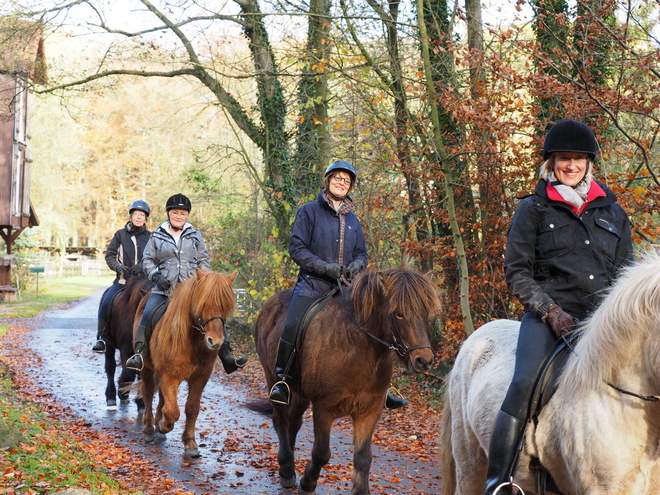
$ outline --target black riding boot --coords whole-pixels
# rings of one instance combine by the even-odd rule
[[[269,394],[269,401],[278,405],[288,405],[290,400],[290,387],[289,385],[293,378],[293,363],[295,356],[295,344],[291,344],[280,338],[275,369],[278,380],[273,386]]]
[[[135,346],[135,354],[126,361],[126,368],[138,371],[142,371],[144,364],[144,357],[146,357],[147,348],[146,341],[146,327],[143,325],[138,325]]]
[[[97,340],[93,346],[92,349],[93,352],[104,353],[106,349],[105,337],[107,336],[107,323],[105,319],[99,317],[98,321]]]
[[[229,340],[225,339],[221,345],[218,351],[218,355],[220,359],[227,374],[231,374],[238,369],[244,367],[248,360],[248,357],[242,356],[239,358],[234,357],[232,348],[231,348]]]
[[[488,459],[487,479],[484,495],[511,495],[513,491],[511,485],[503,486],[497,491],[498,487],[504,483],[510,483],[514,474],[526,422],[512,416],[500,410],[497,415],[490,443]]]
[[[385,406],[387,410],[392,410],[400,408],[405,406],[409,403],[406,399],[396,397],[389,392],[388,391],[386,398]]]

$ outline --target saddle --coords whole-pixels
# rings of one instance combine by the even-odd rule
[[[309,307],[300,320],[296,335],[295,350],[296,354],[300,350],[304,337],[309,326],[315,317],[324,307],[330,300],[340,293],[340,287],[337,286],[332,289],[319,298]]]
[[[164,313],[166,311],[169,304],[169,299],[167,299],[155,309],[148,320],[146,325],[145,332],[146,338],[148,343],[150,341],[153,330]]]
[[[112,310],[115,299],[124,291],[125,287],[122,287],[121,289],[117,291],[109,302],[106,312],[105,317],[106,321],[109,322],[112,316]],[[106,295],[109,289],[109,288],[102,294],[102,300]]]
[[[568,357],[579,337],[574,333],[572,333],[559,340],[555,348],[546,362],[535,384],[529,409],[528,416],[533,421],[535,425],[538,425],[538,418],[543,408],[549,401],[556,391],[558,378],[566,363]],[[539,459],[534,457],[531,461],[531,467],[535,474],[535,492],[544,495],[547,489],[559,494],[563,494],[557,487],[550,473],[541,463]]]

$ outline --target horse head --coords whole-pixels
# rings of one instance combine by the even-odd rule
[[[434,356],[428,338],[428,327],[429,319],[440,311],[440,303],[436,289],[429,276],[402,268],[378,272],[365,272],[358,277],[353,286],[353,298],[356,315],[361,327],[373,329],[375,337],[395,351],[406,366],[418,372],[425,372],[430,368]]]
[[[204,343],[209,350],[217,350],[225,339],[225,324],[226,320],[235,308],[235,298],[232,288],[232,284],[237,275],[237,272],[227,275],[211,271],[206,271],[196,268],[196,280],[191,295],[190,315],[192,323],[192,328],[200,332],[204,337]]]

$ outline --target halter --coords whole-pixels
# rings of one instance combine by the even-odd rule
[[[223,333],[226,338],[226,331],[225,327],[226,321],[223,317],[219,316],[214,316],[206,320],[202,321],[202,318],[198,316],[194,319],[197,320],[193,322],[192,327],[197,330],[203,335],[207,334],[206,333],[204,326],[213,320],[218,319],[222,322]]]
[[[432,349],[430,345],[423,345],[408,347],[405,343],[397,324],[395,315],[391,313],[390,318],[392,329],[393,342],[391,343],[379,338],[363,329],[347,306],[346,301],[343,302],[349,315],[354,324],[364,333],[368,336],[392,350],[396,351],[404,359],[411,351],[424,348]]]

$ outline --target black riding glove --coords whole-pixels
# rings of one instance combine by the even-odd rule
[[[160,290],[165,291],[171,287],[172,283],[159,272],[157,272],[152,276],[152,280]]]
[[[131,274],[134,276],[138,276],[143,274],[143,268],[142,263],[140,263],[133,265],[131,268]]]
[[[345,271],[345,275],[348,280],[352,280],[362,269],[364,265],[362,260],[354,260],[346,267]]]
[[[576,321],[558,305],[554,304],[550,306],[550,307],[548,312],[543,319],[551,328],[558,338],[568,334],[573,330]]]
[[[127,267],[123,265],[119,265],[116,269],[116,272],[118,276],[124,275],[125,276],[129,274],[130,273],[130,269]]]
[[[342,268],[339,264],[335,263],[326,263],[325,265],[323,274],[328,277],[334,280],[338,280],[341,276],[342,272]]]

